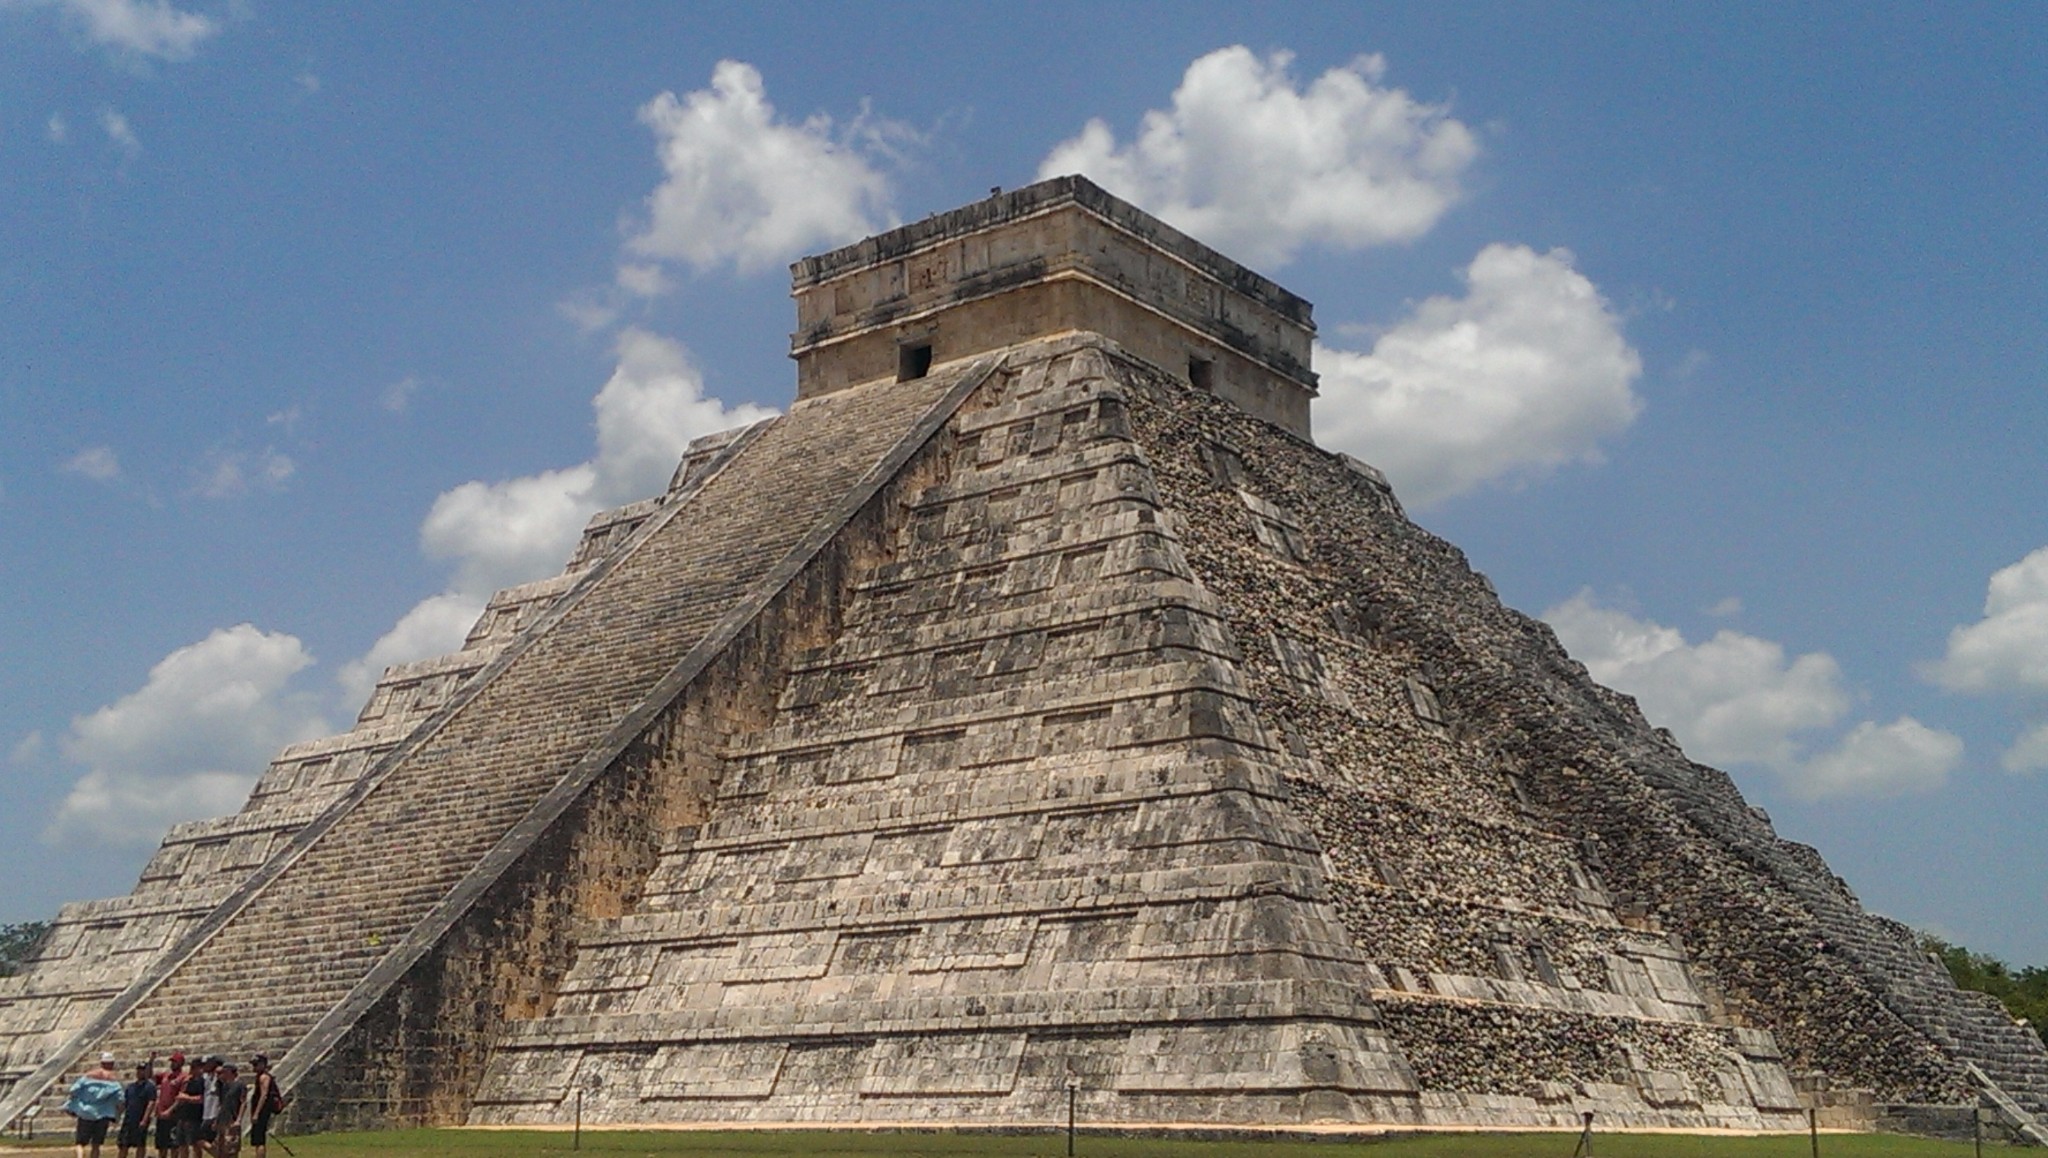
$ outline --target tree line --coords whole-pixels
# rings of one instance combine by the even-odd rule
[[[2017,969],[1988,954],[1976,952],[1923,932],[1922,945],[1942,962],[1959,988],[1984,993],[1998,999],[2012,1015],[2026,1022],[2034,1032],[2048,1042],[2048,967],[2030,966]]]
[[[51,921],[30,921],[0,925],[0,976],[11,976],[21,971],[52,927]]]

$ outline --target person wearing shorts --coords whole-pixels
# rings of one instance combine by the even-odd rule
[[[63,1110],[75,1118],[74,1141],[77,1158],[98,1158],[112,1124],[120,1116],[123,1090],[119,1075],[114,1071],[115,1057],[110,1053],[102,1053],[97,1064],[79,1077],[70,1088]]]
[[[186,1080],[184,1054],[175,1052],[170,1055],[167,1069],[156,1077],[158,1091],[154,1116],[155,1143],[159,1158],[184,1158],[177,1136],[177,1111],[179,1107],[179,1098]]]
[[[148,1147],[149,1129],[155,1110],[157,1090],[150,1063],[146,1061],[137,1064],[133,1079],[124,1089],[117,1143],[120,1158],[130,1158],[131,1150],[135,1158],[145,1158]]]
[[[183,1158],[196,1158],[205,1151],[205,1142],[203,1107],[209,1083],[204,1072],[205,1062],[193,1064],[178,1098],[176,1143]]]

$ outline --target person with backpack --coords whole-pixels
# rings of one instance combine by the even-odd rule
[[[283,1090],[270,1070],[267,1055],[257,1054],[250,1061],[253,1074],[251,1081],[250,1114],[251,1122],[247,1137],[254,1158],[267,1158],[267,1140],[272,1118],[284,1109],[286,1100]]]

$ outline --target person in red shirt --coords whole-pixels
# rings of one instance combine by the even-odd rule
[[[177,1136],[175,1108],[185,1080],[185,1055],[174,1052],[169,1056],[167,1069],[156,1076],[157,1088],[155,1123],[155,1146],[159,1158],[187,1158]]]

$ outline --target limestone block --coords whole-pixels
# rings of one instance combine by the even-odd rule
[[[1280,1025],[1194,1026],[1132,1030],[1116,1081],[1119,1092],[1204,1093],[1302,1090],[1316,1088],[1385,1093],[1414,1092],[1414,1082],[1382,1044],[1355,1026],[1289,1023]]]
[[[1026,1044],[1026,1035],[1019,1033],[885,1037],[876,1042],[868,1055],[867,1067],[858,1087],[862,1097],[918,1096],[941,1096],[951,1094],[998,1095],[1012,1091]]]
[[[557,1050],[501,1050],[493,1055],[485,1079],[486,1098],[493,1103],[527,1103],[551,1105],[561,1102],[568,1092],[584,1058],[584,1049],[576,1048]]]
[[[643,1099],[747,1099],[768,1097],[774,1090],[789,1049],[785,1042],[731,1042],[663,1046],[655,1052],[638,1088]]]

